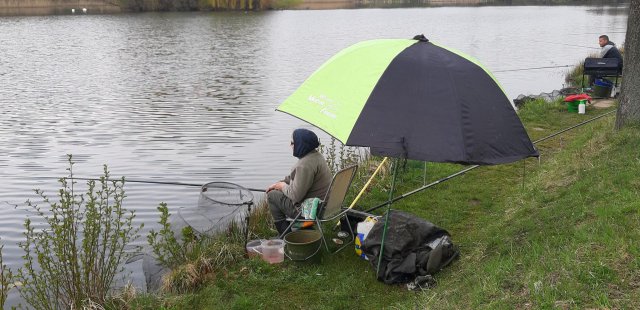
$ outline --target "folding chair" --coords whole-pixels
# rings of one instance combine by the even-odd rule
[[[616,58],[586,58],[583,63],[582,88],[584,88],[585,75],[589,75],[596,76],[601,78],[608,77],[615,77],[615,81],[614,86],[618,88],[618,79],[622,73],[622,69],[620,65],[620,60]]]
[[[314,222],[321,234],[325,249],[330,252],[326,238],[322,229],[322,223],[327,222],[332,222],[343,217],[347,222],[349,228],[351,239],[333,253],[340,251],[354,240],[354,233],[352,227],[346,214],[348,210],[347,208],[341,208],[357,169],[357,165],[353,165],[337,172],[334,176],[327,192],[324,198],[319,205],[317,210],[315,219],[301,219],[302,209],[295,218],[287,218],[291,223],[286,231],[287,231],[297,222]]]

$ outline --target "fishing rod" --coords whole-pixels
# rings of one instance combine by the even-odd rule
[[[388,201],[364,211],[366,213],[370,213],[370,212],[407,197],[422,191],[426,189],[468,172],[479,167],[481,165],[475,165],[468,168],[462,170],[446,177],[442,178],[424,186],[414,190],[401,195]],[[601,118],[613,113],[616,112],[616,109],[605,113],[570,127],[557,132],[545,137],[532,142],[534,144],[541,142],[573,129],[577,128]]]
[[[565,34],[568,35],[600,35],[603,33],[573,33],[571,34]],[[608,31],[607,34],[616,33],[621,33],[626,34],[626,31]]]
[[[204,185],[202,184],[189,183],[173,182],[154,181],[146,180],[134,180],[125,178],[125,182],[138,183],[152,184],[171,185],[185,186],[196,187],[201,187]],[[94,181],[98,181],[100,179],[92,178],[86,178],[72,177],[67,179]],[[243,187],[250,191],[257,192],[265,192],[265,189],[260,189]],[[49,177],[44,177],[47,179],[59,179],[61,178]],[[107,179],[107,181],[118,181],[111,179]]]
[[[412,195],[421,191],[458,176],[479,167],[479,165],[475,165],[470,167],[421,187],[417,189],[404,194],[365,211],[368,213],[381,207]],[[579,127],[615,112],[617,111],[615,109],[608,112],[570,127],[540,139],[533,142],[535,144],[551,138],[570,130]],[[202,187],[202,184],[175,182],[152,181],[146,180],[125,179],[126,182],[151,184],[170,185],[197,187]],[[95,178],[84,178],[74,177],[69,179],[84,180],[91,180],[95,181],[100,180]],[[265,192],[264,189],[249,188],[245,187],[247,190],[255,192]],[[44,177],[47,179],[59,179],[61,178],[49,177]],[[115,181],[111,179],[106,179],[109,181]]]
[[[446,177],[438,180],[419,188],[394,198],[379,205],[369,209],[364,212],[369,214],[370,212],[397,201],[401,199],[405,198],[421,191],[446,181],[457,176],[464,174],[469,171],[475,169],[479,167],[479,165],[475,165],[468,168],[462,170]]]
[[[535,144],[551,138],[570,130],[584,125],[591,122],[608,115],[613,113],[617,111],[617,109],[613,110],[593,118],[580,123],[555,133],[543,138],[537,140],[532,143]]]
[[[584,48],[595,49],[600,49],[599,47],[589,46],[576,45],[563,43],[559,43],[546,41],[534,40],[529,40],[533,42],[534,42],[550,44],[561,45],[567,46]]]
[[[562,68],[571,67],[574,65],[559,65],[557,66],[551,66],[533,67],[529,68],[511,69],[499,70],[491,71],[492,73],[509,72],[522,71],[526,71],[543,69]]]

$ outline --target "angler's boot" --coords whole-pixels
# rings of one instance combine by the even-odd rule
[[[275,222],[274,223],[280,237],[284,237],[285,233],[290,231],[290,228],[288,231],[287,229],[290,223],[288,221],[284,220]]]

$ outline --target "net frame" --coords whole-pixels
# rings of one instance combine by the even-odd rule
[[[198,202],[196,207],[182,207],[178,209],[178,218],[184,225],[190,227],[199,234],[206,235],[211,235],[225,228],[224,226],[236,221],[239,223],[244,220],[248,224],[249,218],[254,196],[250,190],[235,183],[215,181],[207,183],[201,186]],[[243,212],[244,207],[247,207],[246,213]]]
[[[201,186],[200,196],[205,198],[215,203],[224,205],[235,206],[246,205],[253,202],[253,195],[250,190],[244,187],[234,183],[228,182],[210,182],[205,184]],[[225,198],[233,196],[230,192],[237,189],[238,199],[240,200],[234,201],[226,201],[220,198],[219,194],[226,192]]]

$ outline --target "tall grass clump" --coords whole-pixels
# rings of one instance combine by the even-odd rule
[[[566,81],[568,87],[582,87],[583,83],[584,60],[582,60],[573,67],[567,71],[566,75],[565,76],[565,83]],[[585,76],[585,79],[588,79],[588,76]],[[588,80],[585,80],[584,82],[588,82]]]
[[[584,59],[583,59],[566,72],[565,78],[565,82],[568,84],[567,87],[579,88],[583,85],[587,86],[589,81],[588,80],[589,76],[584,76],[584,85],[583,83],[584,63]],[[586,56],[586,58],[598,58],[601,56],[597,53],[593,53]]]
[[[37,217],[43,221],[32,222],[31,218],[27,218],[24,223],[26,240],[18,245],[24,250],[24,266],[18,270],[17,277],[22,283],[19,292],[23,299],[34,309],[76,309],[104,304],[112,288],[116,274],[123,271],[123,264],[133,253],[125,252],[125,246],[138,237],[138,233],[143,224],[137,226],[133,224],[135,213],[124,208],[123,203],[125,196],[124,186],[125,180],[109,180],[109,172],[105,164],[104,173],[97,182],[93,180],[87,182],[86,194],[77,194],[77,184],[73,179],[73,161],[69,154],[69,177],[60,179],[61,188],[58,193],[59,201],[50,200],[42,190],[34,190],[48,207],[42,207],[27,200],[27,204]]]
[[[208,280],[214,279],[219,272],[243,259],[245,254],[244,243],[247,226],[244,222],[233,221],[226,227],[211,235],[198,233],[189,226],[182,229],[179,234],[175,232],[170,222],[170,214],[167,205],[163,203],[157,208],[160,213],[160,231],[151,230],[147,239],[153,253],[160,265],[170,269],[162,278],[160,285],[161,291],[171,293],[179,293],[192,292]],[[256,208],[251,214],[250,229],[262,231],[266,231],[268,223],[265,219],[265,206]]]

